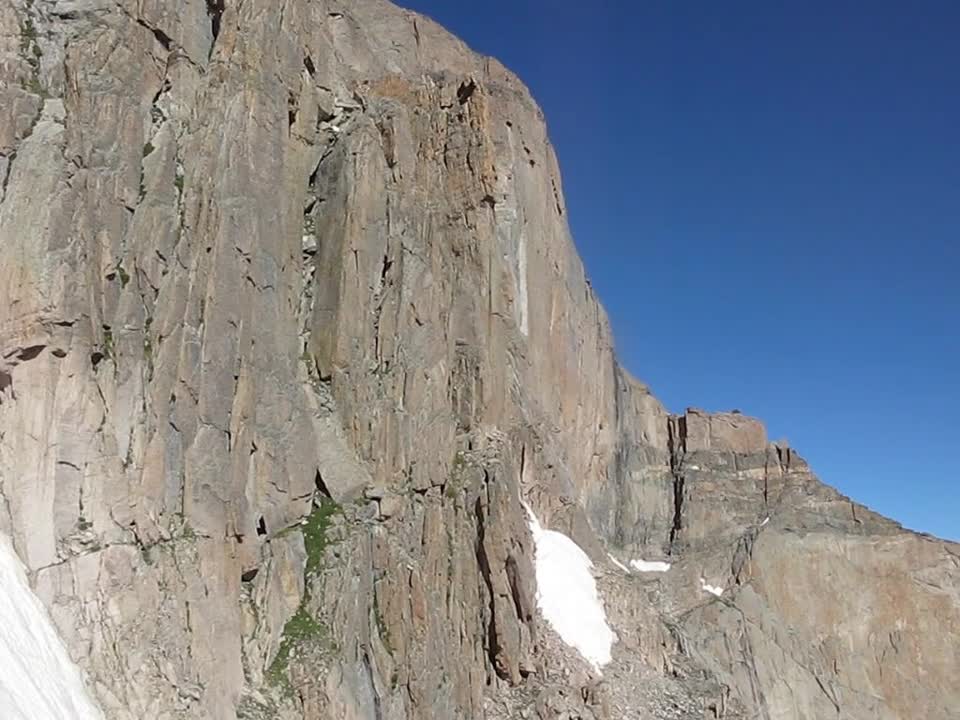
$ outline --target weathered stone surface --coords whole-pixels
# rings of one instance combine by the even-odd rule
[[[911,533],[821,484],[793,449],[764,444],[763,428],[755,420],[732,414],[710,415],[690,410],[683,416],[671,419],[673,484],[662,492],[673,495],[677,514],[666,546],[674,563],[669,573],[652,581],[652,600],[685,655],[722,684],[724,706],[754,716],[773,718],[816,718],[838,716],[856,718],[949,717],[959,697],[947,677],[960,663],[955,641],[960,611],[960,559],[956,545]],[[723,589],[720,598],[702,590],[704,583]],[[664,547],[662,541],[638,550],[652,552]]]
[[[586,717],[932,718],[947,718],[957,705],[958,547],[909,533],[821,485],[792,449],[768,442],[761,423],[736,413],[670,415],[649,391],[616,364],[609,324],[589,285],[567,229],[559,172],[539,110],[522,84],[495,60],[478,56],[431,21],[378,0],[217,2],[16,0],[0,4],[0,496],[0,531],[8,533],[108,719]],[[621,639],[600,679],[537,618],[530,538],[520,497],[527,499],[546,526],[566,532],[595,560],[610,619]],[[621,558],[668,558],[674,566],[660,577],[626,575],[607,560],[608,551]]]

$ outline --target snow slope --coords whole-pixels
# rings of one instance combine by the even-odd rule
[[[706,582],[704,578],[701,577],[700,580],[701,584],[701,588],[705,591],[718,597],[723,596],[724,590],[722,587],[710,584]]]
[[[635,559],[630,561],[630,565],[639,572],[667,572],[671,567],[671,563],[662,561],[647,561],[640,559]]]
[[[0,533],[0,717],[4,720],[101,720],[102,716],[87,695],[79,670],[71,661],[41,603],[30,588],[24,570],[7,537]]]
[[[608,553],[608,557],[614,565],[626,573],[630,575],[630,569],[619,561],[614,555]]]
[[[535,545],[535,557],[538,605],[545,619],[554,629],[565,643],[578,651],[597,671],[611,660],[611,648],[617,638],[607,623],[604,609],[592,571],[593,564],[584,551],[571,539],[562,533],[543,528],[529,506],[524,503]]]

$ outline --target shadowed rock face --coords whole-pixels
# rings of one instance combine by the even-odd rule
[[[107,718],[422,718],[573,717],[949,718],[959,704],[960,548],[908,532],[820,484],[792,449],[768,443],[761,423],[738,414],[668,414],[648,390],[618,367],[606,318],[587,282],[568,232],[558,170],[540,112],[521,83],[494,60],[478,56],[429,20],[379,1],[107,2],[97,0],[16,0],[0,5],[0,483],[0,519]],[[537,615],[532,550],[521,495],[547,526],[570,534],[593,558],[619,644],[601,680],[565,648]],[[623,575],[606,554],[670,560],[663,575]]]

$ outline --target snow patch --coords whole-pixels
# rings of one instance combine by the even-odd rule
[[[724,589],[718,586],[712,585],[707,583],[704,578],[701,577],[700,580],[701,584],[701,588],[705,591],[714,595],[718,597],[722,596]]]
[[[23,567],[6,536],[0,534],[0,710],[3,720],[102,720],[102,716],[88,697],[78,668],[74,665],[39,600],[32,592]]]
[[[524,336],[527,336],[529,332],[529,323],[527,265],[527,239],[522,229],[521,230],[518,242],[518,264],[519,324],[519,329]]]
[[[614,556],[608,553],[608,556],[615,566],[624,571],[625,573],[630,574],[630,569],[622,563]]]
[[[565,534],[543,528],[529,506],[524,501],[523,505],[529,517],[529,525],[535,544],[535,563],[537,587],[537,604],[544,617],[567,645],[577,650],[598,674],[602,666],[610,662],[612,645],[618,639],[607,623],[604,609],[592,572],[593,564],[585,552]]]
[[[630,561],[630,566],[640,572],[650,573],[651,572],[667,572],[671,567],[671,563],[660,561],[647,561],[640,559],[635,559]]]

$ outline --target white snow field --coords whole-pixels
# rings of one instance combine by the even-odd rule
[[[724,589],[718,586],[709,584],[701,576],[700,580],[701,584],[701,588],[705,591],[718,597],[722,596]]]
[[[537,589],[537,603],[544,617],[567,645],[577,650],[599,675],[602,666],[610,662],[612,645],[618,639],[607,623],[604,609],[592,571],[593,564],[585,552],[565,534],[543,528],[528,505],[523,503],[529,517],[529,525],[535,544],[535,558]]]
[[[667,572],[671,567],[671,563],[660,561],[647,561],[640,559],[635,559],[630,561],[631,567],[640,572]]]
[[[622,563],[612,554],[608,553],[608,557],[614,565],[626,573],[630,575],[630,569]]]
[[[71,661],[44,608],[29,586],[24,569],[7,537],[0,532],[0,717],[4,720],[102,720],[102,716],[87,694],[79,670]]]

